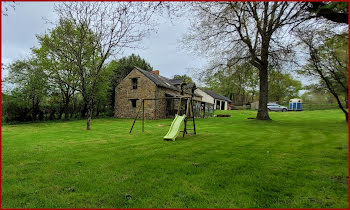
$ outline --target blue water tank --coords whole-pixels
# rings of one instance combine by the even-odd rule
[[[289,104],[289,111],[302,111],[302,101],[301,99],[293,98],[295,99],[290,99]]]

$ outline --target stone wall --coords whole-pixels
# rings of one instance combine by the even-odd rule
[[[174,107],[178,106],[177,105],[176,100],[166,99],[161,99],[156,101],[157,113],[157,118],[165,118],[169,117],[165,114],[167,114],[166,110],[167,104],[167,100],[171,105],[169,106]],[[180,95],[180,91],[170,90],[165,88],[159,87],[158,88],[157,93],[157,97],[159,98],[166,97],[166,94],[175,95]]]
[[[115,117],[120,118],[134,118],[141,105],[142,98],[154,98],[156,90],[156,85],[139,71],[135,69],[127,75],[115,89]],[[154,119],[155,105],[154,101],[145,101],[145,119]],[[138,89],[132,89],[132,78],[138,78]],[[136,107],[132,107],[131,99],[140,99],[137,102]],[[138,118],[142,117],[142,113],[141,111]]]
[[[169,112],[167,112],[167,105],[174,109],[175,111],[175,113],[178,109],[178,107],[179,99],[160,99],[161,100],[157,100],[157,105],[156,103],[157,111],[157,116],[158,118],[162,118],[173,117],[174,115],[167,116],[168,113],[169,115]],[[158,98],[166,97],[166,94],[173,95],[180,95],[181,90],[177,91],[173,90],[160,87],[159,86],[157,93]],[[180,114],[184,114],[186,111],[184,108],[186,104],[187,100],[182,100],[182,104],[183,108],[181,108],[181,111],[185,112]],[[199,97],[195,97],[192,99],[199,101],[202,99]],[[185,97],[189,97],[192,95],[185,93],[184,95]],[[173,113],[171,114],[176,114],[174,113]]]
[[[167,94],[172,95],[180,95],[180,88],[178,91],[161,87],[157,87],[152,81],[145,76],[138,70],[134,69],[127,75],[115,89],[115,117],[120,118],[134,118],[139,110],[142,103],[142,98],[163,98],[167,96]],[[170,113],[167,110],[167,105],[176,110],[178,109],[178,103],[179,99],[160,99],[158,100],[145,100],[145,106],[144,110],[145,114],[145,119],[158,119],[163,118],[172,117],[174,113]],[[132,86],[132,78],[138,78],[138,88],[133,90]],[[132,104],[131,99],[138,99],[137,102],[136,107],[133,107]],[[194,97],[194,100],[201,101],[201,97]],[[138,118],[142,118],[142,107],[138,117]],[[184,96],[192,96],[189,94],[185,93]],[[183,107],[186,102],[182,100]]]

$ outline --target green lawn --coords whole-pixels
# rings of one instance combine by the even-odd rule
[[[162,137],[167,133],[171,120],[146,121],[145,133],[141,133],[141,122],[137,122],[132,135],[128,133],[133,120],[113,119],[96,119],[92,121],[92,131],[85,131],[85,121],[53,122],[16,125],[6,125],[2,127],[2,208],[73,208],[77,207],[102,208],[208,208],[285,207],[303,207],[348,208],[348,132],[343,113],[338,110],[317,111],[291,112],[286,113],[276,112],[270,114],[273,121],[265,122],[247,119],[247,117],[255,117],[256,113],[251,111],[225,111],[233,117],[223,118],[197,119],[196,123],[198,135],[172,141],[163,141]]]

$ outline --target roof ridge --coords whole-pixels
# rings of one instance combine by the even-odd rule
[[[198,88],[203,91],[215,99],[219,99],[224,100],[231,102],[232,102],[231,100],[224,96],[219,94],[214,91],[203,88]]]
[[[179,90],[176,87],[170,84],[166,81],[164,81],[164,79],[167,80],[169,80],[168,79],[162,76],[151,73],[153,72],[146,71],[136,66],[135,67],[135,68],[145,75],[148,78],[157,85],[160,86],[171,89],[175,90]]]

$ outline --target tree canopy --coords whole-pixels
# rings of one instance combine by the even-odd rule
[[[173,79],[183,79],[185,83],[193,83],[193,81],[191,77],[185,74],[181,75],[175,75],[174,74]]]
[[[284,35],[291,28],[304,20],[305,13],[302,9],[303,4],[296,2],[201,2],[192,4],[193,18],[192,28],[185,40],[189,44],[198,52],[208,54],[219,60],[218,66],[222,65],[229,66],[241,62],[248,62],[259,70],[259,107],[257,115],[257,120],[270,120],[267,109],[268,95],[268,70],[273,66],[285,59],[290,55],[290,47]]]
[[[336,99],[339,107],[344,113],[347,123],[348,121],[348,113],[347,109],[348,103],[348,33],[346,32],[339,34],[335,34],[334,32],[314,29],[309,29],[307,30],[299,31],[298,36],[302,44],[306,47],[308,59],[307,62],[299,72],[299,73],[319,80],[319,88],[327,89]]]
[[[136,67],[138,67],[144,70],[148,71],[152,71],[153,67],[144,59],[139,56],[140,55],[131,54],[130,56],[124,57],[121,58],[117,60],[113,60],[108,64],[107,68],[111,71],[112,71],[111,82],[110,87],[111,87],[109,95],[110,101],[111,106],[114,108],[115,98],[115,91],[114,91],[116,87],[121,81],[126,76]]]

